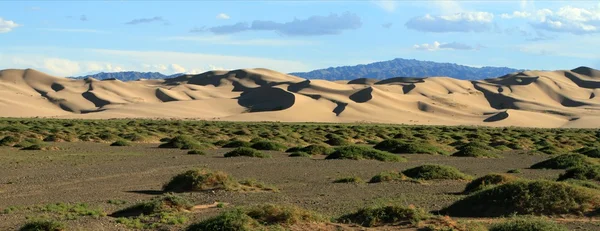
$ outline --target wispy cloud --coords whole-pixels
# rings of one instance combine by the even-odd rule
[[[130,21],[125,23],[125,24],[130,25],[144,24],[156,22],[163,22],[163,24],[168,24],[168,21],[159,16],[154,16],[156,17],[148,18],[144,18],[134,19]]]
[[[433,51],[444,50],[478,50],[483,47],[479,45],[475,47],[470,45],[465,44],[456,42],[446,43],[441,43],[437,41],[434,41],[434,42],[430,44],[426,43],[422,44],[417,44],[413,46],[414,49],[421,50]]]
[[[6,33],[11,31],[15,28],[21,26],[13,21],[7,20],[2,19],[4,18],[0,18],[0,33]]]
[[[95,33],[102,34],[111,33],[107,31],[106,31],[91,29],[82,29],[64,28],[37,28],[37,29],[42,31],[59,32],[78,33]]]
[[[397,1],[389,0],[376,0],[372,1],[375,5],[388,12],[394,12],[397,8],[398,6],[398,2]]]
[[[410,19],[405,25],[407,28],[419,31],[428,32],[483,32],[491,29],[494,17],[493,13],[485,12],[465,12],[463,13],[459,13],[448,15],[432,15],[426,14],[425,16],[417,17]]]
[[[221,19],[225,20],[230,19],[230,16],[224,13],[221,13],[216,16],[217,19]]]
[[[298,40],[276,39],[235,39],[229,36],[176,36],[172,37],[161,38],[160,40],[167,41],[186,41],[206,43],[210,44],[227,45],[250,46],[303,46],[319,44],[317,42],[304,40]]]

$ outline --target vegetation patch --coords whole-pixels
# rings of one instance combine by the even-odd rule
[[[111,214],[112,217],[117,217],[117,222],[130,228],[141,229],[158,229],[166,225],[177,225],[185,223],[187,220],[185,213],[191,209],[193,205],[186,199],[173,194],[167,194],[163,196],[156,197],[149,201],[140,203]]]
[[[403,181],[408,180],[408,177],[401,173],[396,171],[384,171],[372,177],[369,182],[370,183],[388,182],[393,181]]]
[[[217,216],[191,225],[185,230],[190,231],[223,230],[250,231],[258,230],[283,229],[292,225],[307,222],[325,222],[324,217],[313,212],[292,206],[270,205],[262,205],[248,208],[238,208],[224,212]]]
[[[334,180],[333,183],[357,183],[355,184],[365,183],[365,182],[362,178],[354,176],[350,177],[345,177]]]
[[[580,165],[575,167],[567,169],[565,173],[560,175],[558,180],[561,181],[569,179],[587,180],[591,180],[600,181],[600,166],[598,165]]]
[[[577,153],[579,153],[589,157],[596,158],[600,158],[600,147],[596,146],[592,146],[594,147],[585,147],[577,150]]]
[[[483,176],[476,179],[467,184],[463,192],[464,194],[468,194],[486,189],[492,187],[509,182],[519,179],[515,177],[510,175],[502,174],[489,174],[484,176]]]
[[[312,155],[308,153],[300,151],[295,151],[297,152],[294,152],[290,154],[289,153],[289,157],[311,157]]]
[[[583,215],[593,210],[597,209],[600,205],[600,192],[590,189],[565,183],[541,180],[533,181],[528,181],[520,180],[507,183],[472,194],[444,209],[439,212],[453,216],[484,217],[494,217],[514,215],[553,215],[568,214]]]
[[[228,142],[225,144],[221,146],[224,148],[231,148],[246,147],[250,147],[252,144],[250,142],[238,140],[232,140]]]
[[[390,162],[402,162],[406,161],[406,159],[391,153],[382,151],[369,147],[363,146],[351,145],[349,146],[343,146],[338,148],[332,153],[328,155],[325,159],[349,159],[356,160],[369,159]]]
[[[481,142],[469,142],[469,143],[462,145],[458,148],[458,151],[451,155],[453,156],[464,157],[468,157],[491,158],[498,158],[501,156],[496,153],[499,152],[495,149]]]
[[[513,218],[507,221],[506,221],[492,225],[489,229],[489,231],[567,231],[570,230],[563,226],[558,224],[555,222],[548,219],[539,218],[533,217],[525,217],[523,218]]]
[[[563,182],[575,185],[593,189],[600,190],[600,185],[598,182],[594,181],[587,180],[571,179],[565,179],[567,180],[563,180]]]
[[[20,139],[14,136],[9,135],[4,137],[0,140],[0,146],[12,146],[20,142]]]
[[[64,231],[66,230],[66,226],[64,224],[57,221],[49,221],[43,220],[45,221],[32,221],[28,222],[22,226],[19,230],[20,231]]]
[[[131,143],[130,142],[126,140],[121,139],[119,140],[118,140],[110,144],[112,145],[109,146],[131,146]]]
[[[271,158],[271,156],[267,154],[263,153],[258,150],[252,148],[246,147],[240,147],[224,154],[224,157],[237,157],[244,156],[248,157],[267,158]]]
[[[413,207],[408,207],[393,205],[388,206],[374,207],[368,208],[364,208],[352,213],[344,215],[337,219],[339,223],[351,223],[360,225],[366,227],[372,227],[386,225],[398,225],[415,224],[421,221],[432,217],[432,215],[424,211],[424,210]]]
[[[534,164],[529,168],[536,169],[565,169],[584,165],[595,164],[591,159],[583,155],[579,154],[563,154],[541,162]]]
[[[312,155],[327,155],[333,152],[335,150],[331,148],[324,145],[312,144],[314,145],[309,145],[298,150],[304,152],[305,152]]]
[[[192,150],[191,150],[187,152],[187,154],[194,155],[206,155],[206,153],[204,151],[196,149]]]
[[[170,148],[189,149],[201,149],[206,148],[206,145],[204,145],[190,136],[182,135],[173,138],[160,145],[159,144],[159,148]]]
[[[415,179],[422,180],[440,180],[444,179],[453,180],[464,180],[471,179],[471,177],[461,172],[457,169],[453,167],[444,165],[424,165],[409,169],[402,172],[405,176]]]
[[[209,190],[243,191],[277,191],[274,187],[268,186],[255,180],[245,180],[238,182],[234,178],[223,172],[219,171],[213,171],[206,169],[198,169],[196,170],[189,170],[175,176],[167,183],[163,187],[163,191],[174,192],[204,191]]]
[[[328,139],[324,142],[326,143],[333,146],[342,146],[348,145],[352,144],[346,139],[341,137],[341,136],[334,134],[329,134],[325,137]]]
[[[375,145],[374,148],[379,150],[386,151],[394,153],[401,153],[410,154],[414,153],[423,154],[441,154],[445,155],[448,154],[446,151],[438,147],[427,142],[419,142],[415,141],[411,142],[406,142],[394,139],[389,139],[381,142]]]
[[[276,142],[270,141],[259,141],[251,145],[251,149],[252,148],[259,150],[265,150],[282,151],[286,150],[286,146],[282,144]]]

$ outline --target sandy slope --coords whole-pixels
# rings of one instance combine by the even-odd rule
[[[362,79],[343,81],[308,80],[265,69],[249,69],[229,71],[215,71],[163,80],[142,80],[127,82],[116,80],[99,81],[94,79],[76,80],[50,76],[34,70],[4,70],[0,72],[0,116],[8,117],[107,118],[189,118],[211,120],[252,121],[329,122],[367,122],[454,125],[522,126],[535,127],[600,127],[600,71],[584,67],[571,70],[546,72],[532,71],[511,74],[497,78],[478,81],[459,80],[447,77],[415,78],[393,78],[384,80]]]

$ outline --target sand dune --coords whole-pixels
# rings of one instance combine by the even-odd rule
[[[266,69],[247,69],[228,71],[215,71],[163,80],[142,80],[123,82],[118,80],[72,79],[51,76],[31,69],[23,70],[12,69],[0,71],[0,116],[9,117],[98,118],[181,118],[211,120],[246,121],[333,122],[361,122],[454,125],[516,126],[537,127],[600,127],[600,71],[585,67],[574,69],[548,72],[534,71],[515,73],[496,78],[477,81],[460,80],[446,77],[414,78],[401,77],[379,80],[365,78],[347,81],[308,80]]]

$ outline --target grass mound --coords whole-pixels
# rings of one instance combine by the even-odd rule
[[[131,146],[131,143],[129,141],[125,140],[121,140],[123,139],[119,140],[118,140],[110,144],[112,145],[109,146]]]
[[[464,194],[468,194],[486,189],[490,187],[491,187],[513,181],[517,179],[516,177],[510,175],[502,174],[489,174],[484,176],[483,176],[476,179],[467,184],[463,192]]]
[[[30,144],[32,145],[28,145],[21,148],[20,150],[45,150],[46,148],[47,147],[43,144]]]
[[[575,185],[593,189],[600,190],[600,185],[598,182],[587,180],[571,179],[567,179],[563,181],[563,182]]]
[[[531,217],[525,218],[514,218],[507,221],[492,225],[488,231],[569,231],[566,227],[560,225],[550,220],[546,219]]]
[[[408,223],[413,224],[418,223],[418,222],[432,217],[433,216],[423,210],[412,207],[393,206],[387,206],[367,208],[361,209],[353,213],[347,214],[337,219],[339,223],[352,223],[367,227],[371,227],[385,225],[400,225]]]
[[[374,149],[370,147],[353,145],[343,146],[338,148],[332,153],[328,155],[325,159],[349,159],[356,160],[369,159],[390,162],[402,162],[406,161],[406,159],[391,153],[385,152],[378,150]]]
[[[388,182],[393,181],[403,181],[409,179],[404,174],[394,171],[384,171],[372,177],[369,182],[370,183]]]
[[[183,173],[177,175],[172,178],[168,183],[163,186],[164,191],[176,192],[195,191],[199,191],[221,189],[227,189],[233,187],[235,181],[227,174],[223,172],[219,171],[213,171],[206,169],[201,169],[197,170],[189,170]]]
[[[345,177],[334,180],[333,183],[355,183],[359,184],[361,183],[365,183],[365,181],[359,177],[353,176],[351,177]]]
[[[541,162],[534,164],[529,168],[536,169],[565,169],[579,166],[584,165],[593,164],[593,161],[587,157],[581,154],[563,154]]]
[[[12,146],[20,142],[20,139],[13,136],[8,135],[8,136],[3,137],[0,141],[0,146]]]
[[[193,149],[195,150],[191,150],[187,152],[187,154],[196,155],[206,155],[206,153],[201,150]]]
[[[402,172],[406,176],[414,179],[425,180],[449,179],[454,180],[464,180],[469,179],[471,177],[461,172],[457,169],[453,167],[449,166],[441,165],[423,165],[414,168],[408,169]]]
[[[250,142],[238,140],[233,140],[228,142],[225,144],[221,146],[224,148],[231,148],[246,147],[250,147],[252,144]]]
[[[194,205],[186,199],[182,197],[172,194],[166,194],[166,195],[153,198],[149,201],[140,203],[116,212],[110,215],[116,217],[130,217],[144,215],[148,215],[160,213],[171,212],[177,212],[186,211],[190,209]]]
[[[244,156],[251,157],[266,158],[270,158],[271,156],[267,154],[265,154],[255,149],[247,147],[240,147],[224,154],[224,157],[237,157]]]
[[[582,165],[567,169],[565,173],[560,175],[558,180],[561,181],[569,179],[588,180],[593,180],[600,181],[600,166],[596,165]]]
[[[453,216],[484,217],[493,217],[515,215],[550,215],[569,214],[582,215],[596,209],[600,206],[600,192],[595,190],[564,183],[540,180],[536,181],[525,181],[521,180],[511,182],[484,190],[470,195],[444,209],[439,212]]]
[[[66,226],[62,223],[55,221],[32,221],[23,225],[19,230],[20,231],[62,231],[66,230]]]
[[[497,154],[497,150],[481,142],[470,142],[459,147],[457,152],[456,152],[451,156],[466,157],[470,157],[491,158],[497,158],[501,157]]]
[[[312,155],[308,153],[300,151],[295,151],[297,152],[294,152],[290,154],[289,153],[289,157],[311,157]]]
[[[284,145],[276,142],[270,141],[259,141],[251,145],[251,149],[252,148],[259,150],[265,150],[282,151],[286,150],[287,147]]]
[[[394,153],[403,153],[410,154],[414,153],[423,154],[442,154],[446,156],[447,152],[436,146],[426,142],[405,142],[394,139],[389,139],[380,142],[373,147],[379,150],[386,151]]]
[[[325,137],[329,139],[324,142],[326,143],[333,146],[343,146],[352,144],[346,139],[338,135],[333,134],[329,134]]]
[[[305,152],[312,155],[327,155],[333,152],[334,150],[331,148],[324,145],[313,144],[302,148],[299,151]]]
[[[206,169],[200,169],[198,170],[189,170],[175,176],[167,183],[163,187],[163,191],[172,192],[182,192],[197,191],[216,190],[239,191],[277,191],[277,189],[252,179],[237,181],[226,173],[219,171],[213,171]]]
[[[577,153],[579,153],[589,157],[596,158],[600,158],[600,147],[596,147],[598,146],[594,147],[585,147],[577,150]]]
[[[217,216],[189,226],[186,230],[191,231],[218,230],[230,230],[243,231],[262,230],[284,226],[288,226],[305,222],[324,222],[325,220],[322,216],[307,210],[292,206],[270,205],[261,205],[249,208],[237,208],[233,210],[224,212]]]
[[[177,136],[173,138],[168,140],[167,142],[160,145],[159,144],[159,148],[169,148],[190,149],[200,149],[202,148],[202,144],[193,138],[189,136],[181,135],[182,136]]]

